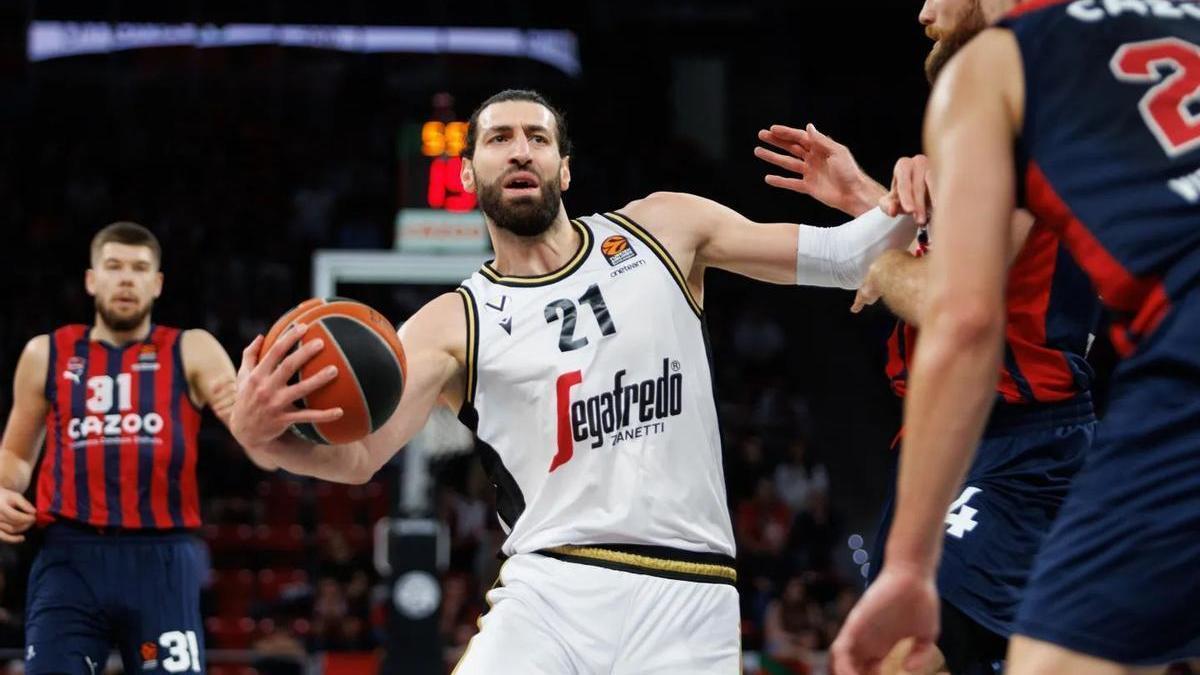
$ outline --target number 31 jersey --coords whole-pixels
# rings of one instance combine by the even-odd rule
[[[201,524],[196,474],[200,412],[191,400],[181,353],[182,330],[154,324],[146,338],[119,346],[89,339],[90,327],[76,324],[59,328],[50,335],[49,368],[44,389],[47,400],[45,455],[40,466],[36,499],[39,524],[68,520],[95,526],[145,530],[165,530],[197,527]]]
[[[482,461],[497,489],[498,516],[508,536],[501,550],[506,556],[566,545],[627,544],[659,546],[694,552],[735,555],[722,468],[722,454],[706,335],[700,309],[674,260],[647,231],[621,214],[609,213],[572,221],[582,246],[563,268],[542,277],[504,277],[488,263],[460,286],[468,318],[468,391],[459,418],[475,432]]]

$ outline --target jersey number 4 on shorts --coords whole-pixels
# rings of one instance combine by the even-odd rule
[[[978,524],[974,517],[978,513],[977,509],[968,506],[969,501],[982,490],[976,487],[967,487],[951,505],[945,519],[948,534],[960,539],[968,532],[972,531]]]

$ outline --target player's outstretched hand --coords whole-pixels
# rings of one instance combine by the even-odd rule
[[[297,324],[284,332],[259,360],[259,353],[263,340],[261,334],[244,349],[238,375],[236,399],[231,412],[231,432],[244,447],[262,448],[283,434],[291,424],[327,422],[339,418],[343,413],[341,408],[318,410],[297,408],[294,403],[337,377],[337,368],[331,365],[316,374],[294,384],[289,383],[302,365],[323,349],[323,340],[308,341],[298,349],[292,349],[307,330],[307,324]]]
[[[772,186],[809,195],[828,206],[857,215],[864,197],[876,184],[860,168],[849,149],[818,130],[810,122],[804,130],[782,125],[772,125],[769,129],[759,130],[758,137],[761,141],[782,150],[785,154],[757,146],[754,151],[756,157],[798,176],[791,177],[772,174],[765,176],[765,182]]]
[[[923,154],[899,159],[895,165],[890,191],[880,199],[879,206],[888,215],[894,217],[901,214],[911,214],[918,226],[926,226],[932,203],[932,186],[927,159]]]
[[[36,509],[21,493],[5,488],[0,488],[0,541],[16,544],[24,541],[23,533],[33,525],[36,519]]]
[[[939,604],[933,575],[895,565],[885,565],[877,580],[872,584],[849,615],[831,649],[832,664],[835,675],[873,675],[879,672],[881,663],[901,640],[911,637],[914,645],[904,661],[904,668],[911,672],[921,671],[934,656],[934,647],[939,628]]]

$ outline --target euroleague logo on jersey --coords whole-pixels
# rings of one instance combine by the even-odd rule
[[[160,367],[158,361],[156,345],[150,344],[145,344],[140,348],[137,360],[132,366],[132,370],[137,372],[146,371],[157,371]]]
[[[613,376],[611,388],[581,400],[571,400],[571,389],[584,384],[581,371],[572,371],[559,376],[556,381],[557,409],[557,452],[551,463],[551,472],[572,458],[575,443],[591,440],[590,447],[594,449],[604,445],[606,438],[614,446],[624,441],[660,433],[667,427],[664,420],[682,413],[683,395],[683,378],[679,361],[663,357],[661,374],[656,377],[638,381],[626,382],[626,369],[618,370]]]
[[[628,239],[621,235],[613,235],[605,239],[601,245],[601,251],[610,265],[610,266],[615,267],[637,255],[637,253],[629,243]]]

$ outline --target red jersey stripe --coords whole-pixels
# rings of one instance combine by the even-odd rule
[[[164,341],[157,345],[160,364],[155,380],[155,408],[163,417],[163,427],[160,435],[161,443],[156,443],[153,450],[153,465],[150,494],[151,508],[155,520],[154,525],[159,528],[171,528],[176,526],[169,512],[168,495],[169,487],[168,470],[171,453],[171,442],[173,427],[176,421],[171,413],[171,399],[174,382],[174,368],[170,361],[174,342],[178,334],[164,331]],[[165,356],[167,363],[160,363]]]
[[[1058,237],[1048,225],[1038,220],[1034,225],[1009,275],[1007,307],[1008,319],[1006,333],[1019,369],[1025,378],[1036,400],[1046,402],[1065,400],[1077,395],[1077,388],[1071,368],[1062,352],[1047,346],[1047,317],[1060,248]]]
[[[1132,352],[1139,337],[1153,331],[1169,311],[1171,305],[1159,278],[1153,277],[1139,278],[1124,267],[1075,216],[1049,182],[1036,163],[1031,161],[1026,170],[1026,194],[1030,207],[1061,233],[1063,240],[1095,285],[1105,305],[1120,312],[1132,315],[1129,321],[1114,321],[1111,330],[1111,340],[1118,354],[1125,356]]]

